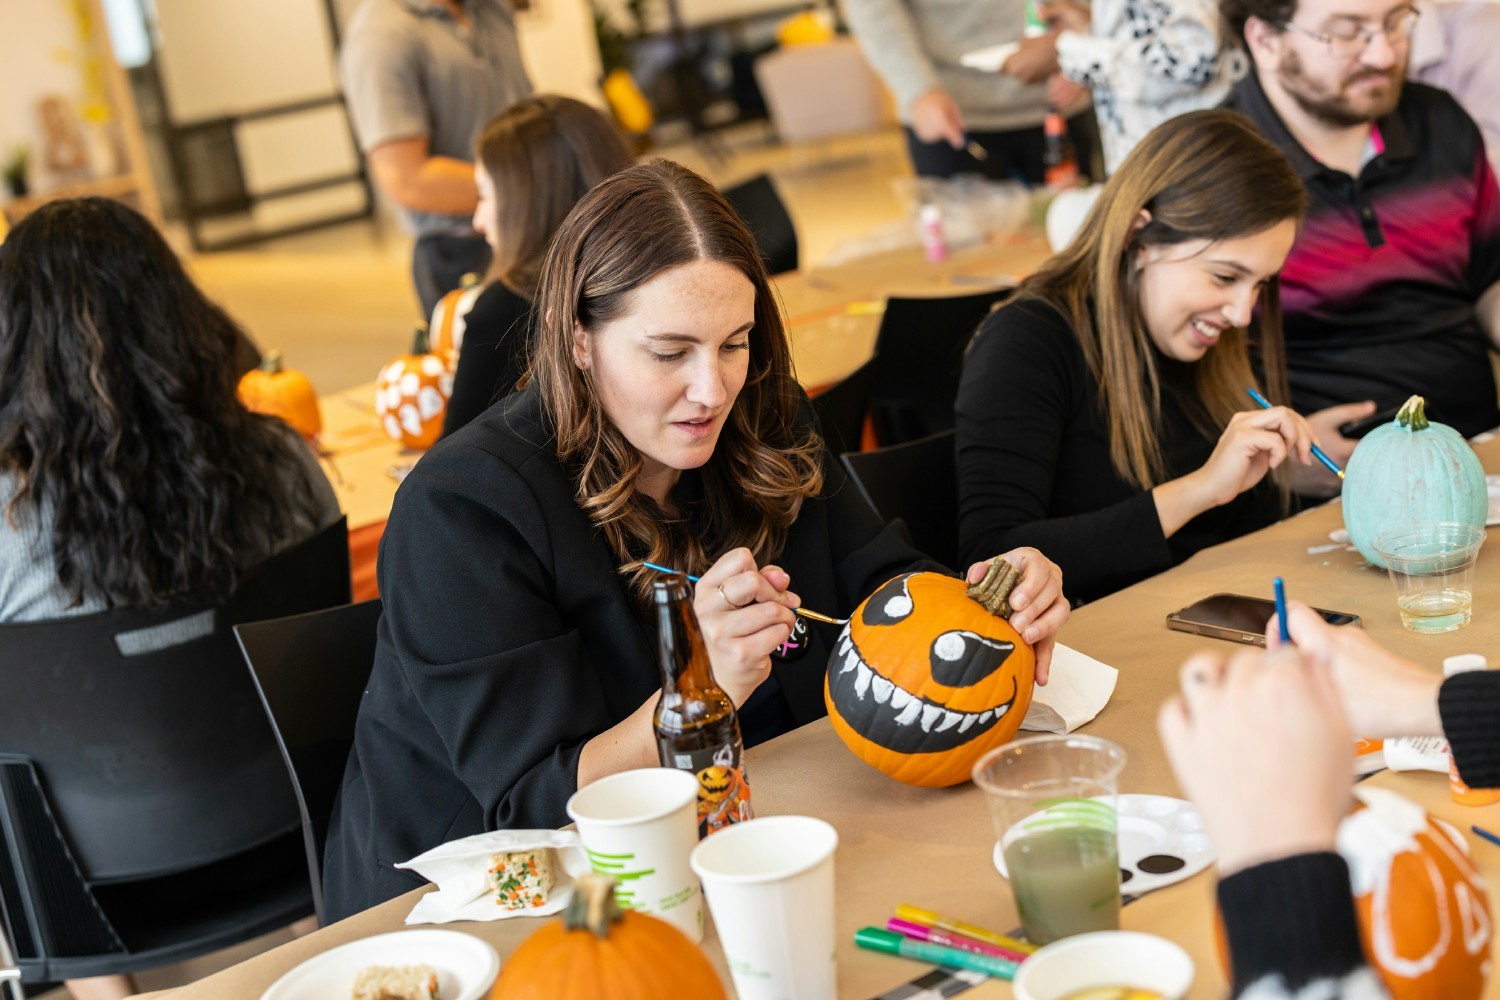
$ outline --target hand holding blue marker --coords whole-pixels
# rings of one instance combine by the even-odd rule
[[[1291,644],[1291,638],[1288,627],[1286,601],[1284,584],[1282,578],[1278,577],[1273,579],[1273,586],[1275,609],[1279,626],[1280,637],[1282,644]]]
[[[1324,452],[1315,443],[1311,450],[1314,457],[1342,480],[1345,475],[1344,471]],[[1249,387],[1247,391],[1254,401],[1264,409],[1270,409],[1274,406],[1254,387]]]

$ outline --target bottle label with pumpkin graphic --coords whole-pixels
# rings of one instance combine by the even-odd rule
[[[753,818],[751,795],[742,760],[741,738],[737,726],[707,726],[708,732],[692,732],[658,736],[660,758],[665,765],[693,773],[699,782],[697,813],[700,839],[731,824]]]

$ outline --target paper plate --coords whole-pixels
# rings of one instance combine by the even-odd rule
[[[1201,871],[1215,860],[1215,850],[1194,804],[1185,800],[1163,796],[1121,793],[1117,797],[1119,859],[1121,871],[1121,890],[1124,895],[1138,895],[1185,880]],[[1001,875],[1009,877],[1000,843],[995,844],[992,861]]]
[[[501,966],[497,952],[489,944],[471,935],[447,930],[413,930],[383,934],[344,944],[307,960],[281,977],[263,994],[261,1000],[323,1000],[350,996],[357,973],[368,966],[401,966],[423,964],[432,966],[439,973],[441,996],[446,1000],[478,1000],[489,992]]]

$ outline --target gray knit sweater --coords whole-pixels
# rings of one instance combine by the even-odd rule
[[[82,604],[73,605],[71,596],[57,582],[50,546],[50,519],[49,512],[17,514],[13,521],[3,515],[16,491],[15,474],[0,470],[0,622],[38,621],[96,612],[104,609],[103,600],[86,596]],[[288,453],[296,459],[285,467],[288,490],[298,478],[305,477],[311,482],[317,515],[315,524],[302,515],[289,515],[286,532],[267,556],[295,544],[336,520],[341,515],[337,499],[312,450],[288,428]]]
[[[1044,87],[1023,85],[1007,75],[962,67],[959,59],[964,53],[1021,39],[1024,25],[1025,0],[843,0],[850,25],[868,59],[895,95],[901,120],[909,124],[911,105],[922,92],[941,85],[954,98],[969,131],[1007,131],[1040,125],[1045,113]]]

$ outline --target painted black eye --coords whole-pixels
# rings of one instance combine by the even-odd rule
[[[913,603],[907,588],[907,580],[913,574],[906,574],[887,582],[868,599],[861,614],[862,623],[870,626],[889,625],[897,623],[909,616],[913,609]]]
[[[1014,651],[1013,643],[987,639],[968,631],[946,631],[937,636],[931,646],[929,656],[932,676],[935,681],[946,686],[958,688],[972,686],[992,674]]]

